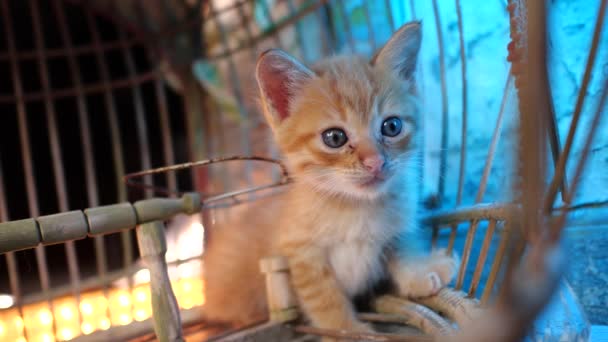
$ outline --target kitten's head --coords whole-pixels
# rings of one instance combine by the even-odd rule
[[[387,192],[399,180],[412,175],[411,170],[416,168],[419,121],[415,88],[414,73],[421,40],[420,22],[406,24],[398,30],[370,61],[360,57],[334,57],[310,69],[281,50],[269,50],[260,56],[256,71],[265,116],[273,131],[278,144],[287,157],[291,173],[295,178],[308,183],[315,189],[329,194],[362,199],[374,199]]]

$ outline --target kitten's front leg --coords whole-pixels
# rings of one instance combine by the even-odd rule
[[[298,297],[301,306],[315,327],[326,329],[341,330],[347,330],[359,332],[370,332],[374,330],[368,325],[358,320],[350,298],[344,293],[336,278],[333,270],[325,254],[320,251],[312,251],[307,248],[306,250],[292,251],[288,257],[290,269],[292,285]]]
[[[419,257],[405,258],[394,255],[389,262],[389,271],[397,287],[399,295],[404,297],[417,298],[435,295],[453,279],[458,269],[459,261],[456,255],[450,256],[446,255],[445,250],[437,250],[427,257]]]

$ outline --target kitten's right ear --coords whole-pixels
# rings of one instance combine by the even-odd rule
[[[421,21],[414,21],[405,24],[395,32],[385,45],[375,54],[371,61],[371,65],[376,65],[398,75],[405,80],[411,79],[415,70],[419,52],[421,45]]]
[[[269,123],[274,129],[278,124],[289,116],[290,106],[294,97],[306,82],[313,78],[314,73],[309,69],[290,55],[279,49],[271,49],[261,54],[258,60],[256,70],[256,78],[260,89],[262,101]]]

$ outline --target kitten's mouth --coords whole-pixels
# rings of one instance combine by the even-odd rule
[[[380,186],[381,184],[385,182],[386,178],[383,176],[379,175],[377,176],[371,177],[370,179],[363,182],[359,183],[360,187],[364,188],[368,188]]]

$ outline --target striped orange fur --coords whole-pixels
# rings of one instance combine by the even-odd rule
[[[370,331],[369,326],[357,320],[352,302],[353,297],[368,290],[383,278],[390,277],[400,295],[414,297],[434,294],[453,278],[458,261],[441,253],[423,254],[417,229],[418,149],[422,136],[414,71],[421,40],[420,23],[405,24],[371,60],[356,56],[336,56],[321,62],[310,69],[282,51],[270,50],[260,56],[256,72],[264,113],[294,179],[294,184],[281,193],[256,203],[238,215],[235,222],[215,232],[206,252],[207,296],[206,312],[210,318],[244,323],[265,314],[262,278],[257,272],[259,258],[277,253],[288,257],[292,283],[303,311],[314,325],[322,328]]]

